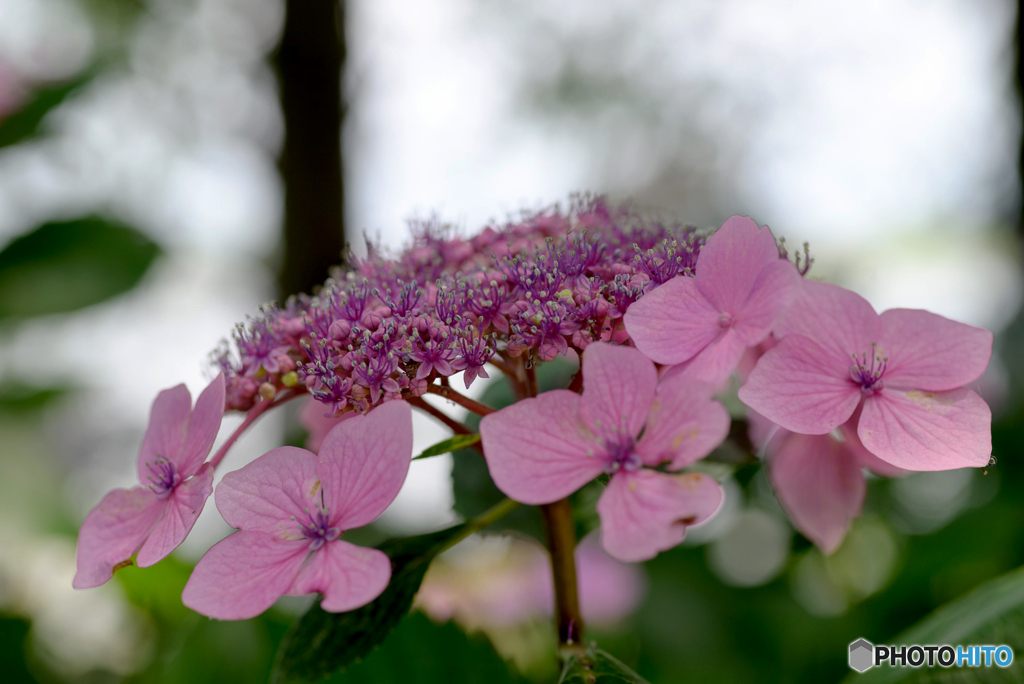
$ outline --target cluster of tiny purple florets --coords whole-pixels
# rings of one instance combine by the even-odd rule
[[[516,357],[548,361],[571,350],[582,351],[594,340],[626,340],[622,317],[629,306],[651,288],[681,274],[691,275],[705,237],[692,227],[665,222],[623,206],[613,208],[603,198],[577,197],[565,213],[557,207],[531,214],[504,226],[488,226],[471,239],[456,236],[450,226],[433,221],[414,224],[414,243],[395,258],[387,258],[372,248],[366,259],[351,259],[347,269],[334,275],[316,296],[292,298],[286,306],[266,309],[262,317],[238,328],[235,338],[237,357],[223,350],[217,359],[228,381],[228,407],[245,411],[259,399],[300,383],[333,414],[350,409],[364,411],[383,400],[425,394],[428,384],[464,370],[466,388],[478,377],[488,377],[485,365],[494,357],[508,361]]]

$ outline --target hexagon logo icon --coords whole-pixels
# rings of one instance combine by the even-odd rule
[[[850,643],[849,650],[849,666],[861,674],[873,666],[873,644],[862,638]]]

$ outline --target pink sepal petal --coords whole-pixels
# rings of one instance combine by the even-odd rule
[[[696,266],[696,283],[703,294],[719,311],[735,315],[740,311],[755,285],[757,279],[765,267],[779,261],[779,252],[774,238],[767,227],[760,228],[750,217],[734,216],[726,220],[701,249]]]
[[[601,541],[606,551],[613,557],[625,562],[638,562],[653,558],[659,553],[675,546],[684,539],[686,527],[706,521],[717,512],[723,500],[723,492],[719,484],[711,478],[700,473],[667,474],[645,468],[631,472],[621,471],[615,474],[596,505],[601,521]]]
[[[167,503],[163,516],[155,526],[138,552],[136,562],[139,567],[149,567],[163,559],[182,543],[192,529],[213,489],[213,469],[207,465],[201,468],[196,474],[173,489],[167,497]]]
[[[721,313],[699,290],[693,278],[685,276],[678,276],[649,292],[630,306],[624,316],[625,327],[634,343],[643,354],[654,362],[664,364],[680,364],[692,358],[720,335],[719,317]]]
[[[298,525],[289,519],[294,516],[299,522],[307,520],[305,510],[313,511],[314,503],[319,503],[320,479],[317,469],[316,456],[310,452],[296,447],[280,447],[270,451],[238,470],[227,473],[217,487],[215,499],[218,510],[229,525],[236,528],[274,534],[281,538],[300,538]]]
[[[859,408],[847,423],[841,426],[840,430],[847,448],[855,455],[860,466],[869,470],[876,476],[892,478],[906,476],[910,471],[902,469],[879,458],[866,449],[861,442],[857,432],[861,412]]]
[[[141,445],[137,461],[137,468],[140,482],[147,483],[151,473],[148,464],[154,464],[158,459],[162,458],[172,462],[180,472],[180,465],[178,461],[184,443],[192,408],[190,393],[184,383],[159,392],[151,407],[149,423]]]
[[[583,393],[579,406],[580,416],[586,425],[598,435],[615,438],[621,435],[632,437],[638,434],[644,426],[654,399],[658,378],[655,365],[634,348],[613,345],[602,342],[595,342],[589,345],[583,356],[582,369],[584,381]]]
[[[636,453],[640,455],[645,465],[652,466],[668,463],[671,469],[678,470],[686,467],[712,452],[728,435],[731,420],[728,412],[722,404],[712,399],[712,388],[684,377],[665,378],[658,386],[655,401],[642,437],[636,447]]]
[[[735,329],[722,330],[719,335],[694,357],[683,363],[672,367],[663,377],[667,378],[679,375],[717,388],[725,382],[736,368],[747,347]]]
[[[839,361],[833,352],[815,341],[801,335],[791,334],[781,339],[778,344],[761,357],[744,386],[739,389],[739,398],[749,407],[783,428],[803,434],[827,434],[848,420],[862,399],[861,389],[850,380],[848,368],[837,368]]]
[[[72,583],[74,588],[81,589],[99,586],[111,579],[115,567],[131,558],[138,550],[163,513],[167,502],[159,498],[149,488],[138,487],[130,489],[116,489],[108,493],[88,515],[83,523],[79,532],[76,554],[77,571]]]
[[[328,432],[341,422],[355,417],[359,414],[351,410],[334,417],[325,417],[325,413],[329,409],[324,404],[310,397],[299,411],[299,422],[306,429],[308,436],[304,447],[314,453],[318,453],[322,443]]]
[[[992,454],[991,435],[991,412],[987,404],[974,392],[963,388],[944,392],[898,391],[888,388],[865,401],[858,428],[858,434],[865,448],[881,459],[901,468],[914,471],[933,471],[969,467],[981,467],[987,465]]]
[[[201,393],[196,401],[195,407],[188,422],[187,432],[181,452],[175,465],[182,478],[190,477],[198,471],[209,454],[216,438],[221,424],[225,406],[225,381],[223,373],[219,373],[216,377]]]
[[[321,445],[317,465],[325,490],[325,497],[331,523],[343,530],[364,526],[378,517],[396,497],[406,478],[412,457],[413,439],[411,407],[404,401],[388,401],[365,414],[339,424],[328,433]]]
[[[856,456],[842,443],[828,435],[813,436],[789,433],[768,461],[769,477],[778,498],[796,528],[815,543],[824,553],[829,554],[839,547],[853,520],[862,510],[866,489],[865,479]]]
[[[253,618],[266,610],[292,586],[309,552],[307,540],[284,540],[268,533],[242,530],[227,537],[210,548],[196,566],[182,593],[182,603],[196,612],[219,620],[236,620]]]
[[[387,586],[391,575],[391,563],[387,555],[376,549],[362,547],[340,540],[325,543],[303,567],[287,593],[291,595],[302,595],[320,592],[324,597],[319,607],[328,612],[343,612],[353,610],[369,603],[378,597]]]
[[[871,354],[871,343],[882,343],[880,318],[867,300],[853,292],[833,284],[810,280],[804,280],[792,303],[774,330],[775,337],[780,338],[793,334],[802,335],[813,340],[826,349],[837,355],[845,374],[852,363],[852,354]]]
[[[992,354],[993,334],[988,330],[953,321],[928,311],[904,309],[893,309],[881,313],[881,352],[888,356],[889,363],[883,378],[886,387],[940,391],[954,389],[975,381],[985,370]]]
[[[734,328],[747,348],[761,343],[770,333],[799,290],[801,279],[793,264],[789,261],[776,258],[764,268],[754,283],[749,297],[735,313]]]
[[[484,453],[492,479],[500,490],[514,500],[533,505],[550,503],[566,497],[603,472],[605,463],[603,452],[599,453],[595,436],[587,431],[579,416],[580,396],[568,390],[554,390],[517,403],[482,418],[480,429]]]

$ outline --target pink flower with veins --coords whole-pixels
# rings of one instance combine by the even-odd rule
[[[923,310],[893,309],[879,315],[863,297],[834,285],[806,280],[793,305],[774,331],[780,342],[760,359],[738,396],[745,404],[775,423],[795,433],[825,435],[853,418],[861,444],[871,453],[889,464],[911,471],[927,471],[987,465],[991,452],[991,412],[984,400],[963,386],[978,379],[988,365],[994,340],[990,331],[952,321]]]
[[[755,412],[749,411],[751,441],[765,449],[769,479],[776,495],[795,527],[825,553],[830,554],[838,548],[849,529],[852,520],[861,514],[866,490],[866,481],[862,469],[866,468],[882,476],[898,476],[907,473],[873,456],[861,444],[856,433],[856,416],[841,427],[838,435],[806,435],[794,433],[777,426]]]
[[[217,487],[216,504],[226,522],[240,530],[214,545],[196,566],[182,594],[183,603],[199,613],[222,620],[246,619],[261,614],[283,595],[323,594],[322,609],[333,612],[349,611],[371,602],[385,590],[391,575],[390,559],[380,550],[356,546],[339,538],[345,531],[367,525],[378,517],[396,497],[406,477],[412,455],[412,424],[409,404],[394,400],[339,424],[325,436],[318,456],[304,449],[285,447],[274,449],[237,471],[228,473]]]
[[[780,258],[775,239],[767,227],[760,228],[750,218],[735,216],[728,219],[708,240],[698,255],[695,277],[678,276],[657,287],[631,305],[624,316],[625,328],[639,350],[656,363],[672,365],[685,364],[678,372],[716,386],[728,378],[746,349],[763,342],[800,286],[800,279],[795,268],[788,260]]]
[[[596,507],[602,522],[601,541],[608,554],[627,563],[649,559],[681,542],[687,526],[707,521],[722,503],[722,489],[713,479],[698,473],[664,473],[652,468],[664,465],[676,472],[709,454],[727,436],[730,420],[723,406],[711,398],[712,388],[681,376],[658,382],[656,366],[635,349],[596,342],[587,346],[582,363],[584,390],[582,395],[566,390],[553,390],[483,417],[480,427],[485,456],[493,481],[508,497],[532,505],[548,504],[564,498],[603,473],[612,476]]]
[[[225,379],[220,373],[201,393],[193,411],[190,393],[184,384],[160,392],[152,405],[149,423],[137,460],[139,478],[143,485],[129,489],[114,489],[89,513],[80,529],[77,548],[77,571],[72,585],[79,589],[98,586],[108,581],[115,570],[131,564],[131,557],[137,553],[136,564],[147,568],[169,555],[185,538],[191,530],[212,490],[213,469],[204,463],[217,436],[225,408]]]
[[[336,425],[359,414],[353,411],[348,411],[336,416],[329,417],[325,412],[330,408],[310,397],[300,409],[298,418],[301,425],[308,432],[305,444],[306,449],[317,454],[325,437]]]

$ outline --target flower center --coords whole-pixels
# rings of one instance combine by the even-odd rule
[[[305,538],[310,540],[309,549],[314,552],[321,547],[325,542],[332,541],[340,537],[341,532],[339,528],[329,526],[329,520],[326,511],[318,509],[312,515],[307,508],[306,513],[310,524],[299,523],[300,531]]]
[[[149,480],[149,486],[153,492],[162,497],[168,495],[173,488],[179,484],[181,480],[181,476],[176,470],[172,462],[163,456],[157,455],[157,460],[153,463],[146,463],[150,473],[147,479]]]
[[[733,323],[733,317],[729,312],[725,312],[720,314],[718,318],[718,324],[720,328],[726,329],[730,327]]]
[[[888,357],[883,357],[877,353],[876,343],[872,343],[871,354],[863,353],[859,356],[855,353],[851,354],[855,363],[849,367],[851,379],[860,386],[863,393],[869,396],[882,389],[883,385],[881,379],[887,367]]]
[[[612,474],[621,469],[628,471],[634,471],[639,469],[643,464],[642,460],[634,451],[633,439],[627,439],[621,441],[605,444],[606,451],[608,455],[604,469],[606,473]]]

